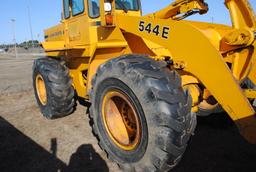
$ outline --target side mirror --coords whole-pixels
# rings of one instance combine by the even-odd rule
[[[112,6],[110,2],[105,2],[104,4],[104,8],[105,12],[111,12],[112,10]]]

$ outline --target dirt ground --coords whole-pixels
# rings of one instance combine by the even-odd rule
[[[36,105],[32,89],[31,70],[34,56],[27,54],[20,55],[17,59],[12,55],[0,54],[0,171],[3,172],[96,172],[118,172],[118,166],[106,159],[105,155],[98,146],[96,140],[91,133],[91,130],[86,113],[86,107],[79,105],[77,111],[71,116],[61,119],[51,121],[43,118]],[[219,114],[203,118],[199,118],[196,133],[182,161],[172,172],[246,172],[255,171],[256,167],[256,146],[248,144],[239,134],[236,128],[226,114]]]

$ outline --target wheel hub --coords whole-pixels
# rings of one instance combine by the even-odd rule
[[[38,97],[42,105],[46,105],[47,103],[47,95],[45,83],[43,78],[39,73],[36,77],[36,89]]]
[[[104,124],[108,134],[112,141],[120,148],[124,150],[129,151],[134,150],[138,145],[140,141],[141,137],[141,126],[139,118],[134,106],[132,104],[130,100],[126,95],[119,91],[115,90],[116,91],[110,91],[106,94],[105,95],[103,99],[102,110]]]

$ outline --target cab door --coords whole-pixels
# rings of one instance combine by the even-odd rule
[[[87,0],[64,0],[64,13],[66,29],[67,38],[66,41],[67,48],[78,48],[83,46],[86,44],[86,40],[89,40],[89,31],[87,25],[88,27],[88,17],[86,14],[86,7],[87,3],[85,1]]]

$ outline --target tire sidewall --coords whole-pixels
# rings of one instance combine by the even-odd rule
[[[104,144],[106,144],[107,151],[111,154],[121,162],[125,163],[129,162],[130,163],[138,162],[141,158],[142,159],[146,151],[148,143],[148,129],[145,115],[141,106],[138,99],[130,88],[122,81],[118,79],[114,78],[111,78],[103,80],[98,84],[94,102],[95,104],[95,108],[94,108],[96,116],[96,124],[100,131],[104,131],[99,133],[102,140],[104,140]],[[131,151],[127,151],[123,150],[116,145],[110,138],[108,134],[104,125],[102,112],[101,111],[99,112],[100,109],[102,109],[102,104],[104,96],[108,91],[113,90],[118,90],[125,94],[127,96],[128,96],[136,110],[141,126],[141,136],[139,145],[133,150]],[[98,102],[100,103],[95,103]]]
[[[49,107],[51,103],[50,94],[50,90],[48,82],[49,82],[48,79],[46,72],[42,67],[44,65],[38,66],[36,65],[34,69],[33,76],[33,85],[35,97],[39,107],[41,110],[43,115],[47,118],[51,118],[52,117],[48,114],[51,114],[50,107]],[[44,106],[41,102],[39,98],[39,96],[37,92],[36,77],[39,75],[41,75],[44,81],[45,85],[46,92],[47,98],[47,102]]]

